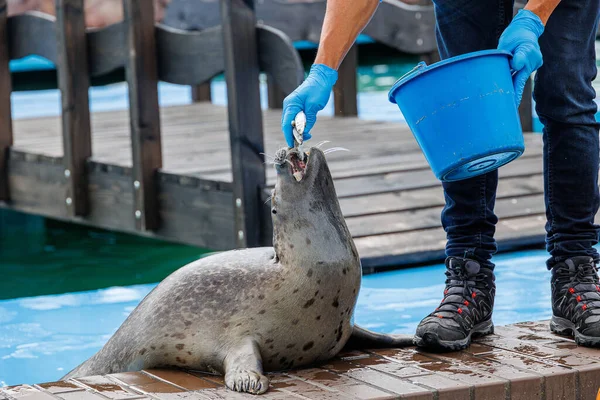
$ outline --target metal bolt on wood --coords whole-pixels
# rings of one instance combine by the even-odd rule
[[[133,184],[135,189],[138,190],[140,187],[140,182],[137,180],[135,180]]]
[[[68,178],[71,176],[71,173],[69,169],[65,169],[64,174],[65,177]]]
[[[71,197],[67,197],[65,201],[68,206],[70,206],[72,203],[72,199]]]
[[[242,205],[242,200],[239,198],[237,198],[236,201],[236,207],[240,208]]]
[[[238,239],[241,241],[245,240],[244,239],[244,232],[241,230],[239,230],[238,233]]]
[[[140,210],[136,210],[135,213],[135,217],[136,219],[140,219],[141,217],[141,212]]]

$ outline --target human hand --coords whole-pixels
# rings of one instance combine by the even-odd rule
[[[542,56],[538,41],[544,29],[541,19],[534,13],[529,10],[523,10],[519,11],[512,21],[504,31],[499,39],[498,49],[507,51],[513,54],[509,64],[515,73],[513,76],[513,83],[515,94],[515,98],[517,106],[520,104],[524,88],[527,81],[531,74],[543,64]]]
[[[286,141],[289,147],[294,147],[294,140],[292,130],[292,122],[297,114],[301,111],[304,111],[306,118],[306,125],[303,135],[303,140],[308,140],[312,137],[309,133],[316,121],[316,116],[317,112],[322,110],[328,102],[333,86],[337,80],[338,75],[337,71],[323,64],[313,64],[307,77],[290,95],[283,100],[282,125],[282,130]]]

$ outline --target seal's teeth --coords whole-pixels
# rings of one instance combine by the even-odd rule
[[[302,175],[303,175],[301,171],[297,171],[293,173],[294,178],[295,178],[297,182],[298,180],[298,182],[302,180]]]

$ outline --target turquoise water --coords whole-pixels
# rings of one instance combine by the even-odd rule
[[[0,301],[0,383],[8,385],[56,380],[97,351],[104,344],[141,300],[156,284],[118,286],[97,290],[56,295],[22,298]],[[441,299],[444,283],[444,265],[430,266],[364,276],[355,315],[356,323],[379,332],[408,333],[413,332],[419,320],[434,309]],[[545,267],[546,253],[542,251],[529,251],[496,257],[497,293],[494,322],[500,325],[527,320],[537,320],[551,317],[550,300],[549,274]]]

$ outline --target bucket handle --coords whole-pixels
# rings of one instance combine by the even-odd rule
[[[409,76],[426,67],[427,65],[425,61],[420,61],[418,64],[399,78],[398,78],[397,82]]]

